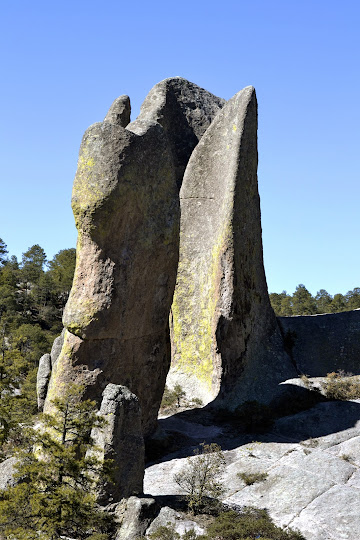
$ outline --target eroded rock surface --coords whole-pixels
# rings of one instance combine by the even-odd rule
[[[109,501],[119,501],[123,498],[136,494],[142,493],[143,489],[144,463],[145,449],[142,431],[140,406],[138,398],[124,386],[109,384],[104,391],[99,413],[104,419],[106,423],[103,428],[95,428],[92,433],[94,444],[101,459],[114,460],[114,473],[112,481],[103,486],[100,500]]]
[[[190,415],[187,423],[176,417],[162,420],[162,427],[192,437],[189,446],[162,458],[161,462],[150,465],[145,471],[144,490],[152,496],[173,497],[182,493],[174,478],[185,467],[187,456],[192,456],[194,447],[204,441],[203,429],[208,429],[207,443],[216,442],[222,446],[226,461],[226,466],[221,481],[226,490],[222,501],[234,509],[249,506],[267,509],[271,517],[277,525],[299,530],[307,540],[358,540],[360,536],[360,519],[358,510],[360,503],[360,400],[349,402],[331,402],[321,403],[306,411],[278,419],[271,431],[265,434],[240,434],[224,432],[210,432],[210,427],[199,425],[199,435],[196,440],[196,422],[191,426]],[[247,485],[239,474],[265,474],[262,480]]]
[[[257,104],[254,87],[247,87],[232,98],[217,115],[193,152],[186,169],[180,194],[181,208],[180,253],[179,266],[172,310],[172,365],[168,380],[170,387],[177,381],[184,387],[189,397],[199,397],[206,403],[218,396],[219,405],[234,408],[241,402],[251,398],[267,402],[273,398],[280,382],[297,374],[283,348],[282,338],[269,301],[263,263],[259,199],[257,181]]]
[[[37,374],[37,381],[36,385],[37,397],[38,408],[40,411],[43,409],[47,393],[47,390],[51,374],[51,358],[50,354],[44,354],[40,359]]]
[[[60,392],[63,386],[74,380],[86,386],[86,396],[98,399],[108,382],[126,385],[140,398],[143,414],[143,428],[145,433],[153,431],[170,361],[168,318],[176,275],[178,254],[179,205],[172,154],[162,125],[144,121],[124,127],[113,121],[114,104],[108,119],[89,128],[83,137],[73,191],[72,205],[78,230],[77,261],[73,285],[63,318],[64,325],[67,330],[63,348],[52,375],[47,402]]]

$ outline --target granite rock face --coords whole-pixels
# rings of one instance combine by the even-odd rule
[[[360,309],[348,312],[307,316],[279,317],[278,320],[289,352],[300,373],[303,373],[311,377],[318,377],[325,376],[330,372],[341,370],[355,375],[360,374]]]
[[[234,408],[243,401],[251,399],[268,402],[272,399],[280,382],[297,374],[284,350],[281,335],[269,301],[263,263],[259,196],[257,184],[257,104],[254,87],[247,87],[232,98],[218,114],[191,155],[180,193],[181,212],[180,255],[178,272],[171,317],[172,343],[172,365],[168,379],[169,386],[178,381],[186,390],[188,397],[197,396],[207,403],[217,397],[219,405]]]
[[[172,154],[164,130],[160,124],[140,120],[124,128],[118,120],[120,104],[115,102],[104,122],[93,125],[86,132],[82,142],[73,190],[72,203],[78,233],[77,260],[73,285],[63,318],[64,325],[67,330],[62,351],[51,377],[47,403],[61,391],[62,385],[74,381],[85,385],[85,395],[98,400],[107,383],[121,384],[129,387],[141,400],[144,433],[154,431],[157,414],[170,361],[168,318],[175,282],[178,254],[179,204]]]
[[[101,458],[116,461],[113,480],[103,487],[99,499],[106,501],[118,501],[131,495],[142,493],[144,471],[145,449],[142,431],[140,406],[138,398],[124,386],[109,384],[104,391],[99,413],[106,421],[105,427],[93,429],[92,436]],[[121,455],[121,460],[116,459]]]
[[[84,395],[97,400],[108,383],[126,385],[140,399],[144,434],[148,435],[155,430],[157,415],[171,358],[168,320],[177,273],[180,217],[178,190],[187,161],[198,141],[224,103],[222,99],[177,76],[161,82],[150,91],[135,122],[129,124],[130,104],[127,96],[122,96],[113,103],[103,123],[95,124],[88,129],[83,138],[73,190],[72,205],[78,231],[77,260],[73,285],[63,317],[66,332],[61,354],[53,369],[45,409],[51,408],[49,402],[72,380],[85,386]]]

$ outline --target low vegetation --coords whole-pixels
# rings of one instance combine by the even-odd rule
[[[236,475],[247,485],[252,485],[256,483],[261,482],[266,480],[268,475],[267,473],[263,472],[251,473],[241,472]]]
[[[148,537],[152,540],[253,540],[257,539],[266,540],[305,540],[303,536],[298,532],[288,529],[284,530],[273,523],[266,510],[251,508],[244,508],[241,512],[229,511],[223,512],[216,516],[204,535],[197,535],[194,530],[189,530],[183,536],[177,533],[174,526],[170,524],[158,528],[154,533]]]
[[[217,504],[218,499],[223,492],[223,487],[220,480],[225,464],[225,459],[220,447],[216,443],[208,444],[202,443],[199,449],[194,450],[194,456],[187,459],[186,466],[178,473],[173,477],[176,482],[186,494],[188,506],[190,512],[196,514],[203,510],[208,506],[212,507]]]
[[[186,398],[186,393],[183,388],[179,384],[175,384],[174,389],[170,389],[167,385],[165,388],[161,404],[160,412],[165,413],[172,413],[181,408],[190,408],[201,407],[203,404],[200,398],[194,398],[190,400]]]
[[[345,400],[360,399],[360,376],[355,376],[341,372],[331,372],[333,373],[328,373],[326,379],[324,387],[325,393],[327,398],[337,400]]]

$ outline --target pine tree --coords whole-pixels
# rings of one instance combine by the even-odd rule
[[[105,470],[110,464],[101,462],[94,452],[88,452],[95,447],[90,434],[92,428],[103,425],[102,419],[96,414],[94,402],[80,400],[82,388],[72,386],[61,399],[57,398],[53,402],[54,410],[52,415],[42,415],[42,426],[29,431],[29,437],[26,449],[20,451],[17,469],[19,484],[2,492],[0,499],[0,531],[6,537],[13,537],[19,540],[26,539],[56,540],[62,536],[80,539],[90,538],[95,539],[108,538],[107,533],[112,527],[111,517],[97,508],[95,492],[97,483],[103,478]]]

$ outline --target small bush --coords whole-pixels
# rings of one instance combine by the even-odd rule
[[[237,476],[242,479],[245,483],[247,485],[252,485],[255,483],[265,481],[268,475],[268,474],[263,472],[261,473],[238,473]]]
[[[208,539],[231,540],[246,540],[260,538],[263,540],[305,540],[303,536],[297,532],[289,530],[284,530],[274,524],[265,510],[251,508],[247,508],[243,512],[239,513],[232,511],[225,512],[219,515],[212,524],[208,528],[207,533]]]
[[[177,474],[174,477],[175,482],[186,492],[188,501],[188,507],[190,511],[195,514],[204,509],[207,504],[213,506],[218,504],[218,499],[224,490],[219,480],[224,468],[225,460],[220,447],[216,443],[208,444],[202,443],[199,449],[194,451],[196,457],[188,458],[185,467]]]
[[[337,372],[327,373],[324,389],[327,398],[337,400],[343,400],[360,399],[360,377],[351,376],[351,374],[344,374],[343,372],[335,373]]]

